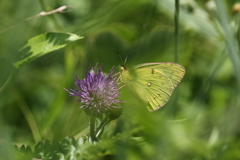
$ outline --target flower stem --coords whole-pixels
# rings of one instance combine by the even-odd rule
[[[98,127],[97,126],[95,133],[98,135],[96,136],[100,138],[102,131],[103,131],[103,127],[107,124],[108,120],[108,119],[107,115],[101,122]],[[98,131],[102,130],[101,132]]]
[[[93,141],[98,141],[97,137],[96,139],[95,130],[95,126],[96,118],[94,114],[92,113],[91,112],[90,121],[90,136],[92,141],[95,142]]]

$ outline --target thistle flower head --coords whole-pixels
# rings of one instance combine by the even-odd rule
[[[69,92],[70,96],[77,96],[82,105],[80,108],[83,108],[87,114],[92,115],[92,114],[96,116],[100,115],[104,113],[108,113],[110,111],[115,108],[119,108],[118,105],[121,101],[119,98],[119,92],[117,79],[114,74],[114,68],[111,69],[109,75],[106,75],[106,74],[102,72],[102,67],[101,65],[98,69],[98,65],[96,65],[96,66],[87,70],[85,78],[83,80],[79,80],[76,75],[75,78],[76,80],[75,85],[79,88],[77,89],[69,89],[71,90],[64,89]]]

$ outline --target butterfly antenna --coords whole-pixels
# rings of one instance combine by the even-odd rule
[[[127,51],[127,55],[125,59],[124,64],[126,64],[129,52],[128,48]]]
[[[123,70],[127,70],[127,68],[125,66],[127,58],[127,56],[125,60],[121,59],[123,58],[121,57],[119,52],[116,53],[119,55],[119,56],[122,62],[122,65],[121,66],[125,69]]]
[[[127,61],[127,59],[129,57],[126,56],[124,63],[125,65]]]
[[[123,65],[127,62],[123,61],[123,60],[119,52],[117,52],[118,55],[123,64]]]

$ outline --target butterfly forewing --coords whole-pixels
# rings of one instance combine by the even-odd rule
[[[179,83],[183,77],[185,73],[185,68],[178,64],[174,63],[146,63],[144,64],[140,64],[135,66],[135,67],[133,68],[138,70],[142,68],[149,68],[153,69],[153,73],[152,71],[151,73],[155,74],[154,73],[158,72],[165,75],[171,80],[174,87],[176,87]]]
[[[181,80],[185,72],[185,69],[181,66],[177,64],[173,63],[147,63],[145,64],[141,64],[134,67],[132,71],[131,69],[128,74],[122,74],[125,83],[127,83],[130,88],[145,102],[149,110],[155,110],[161,107],[169,100],[173,90],[178,84]]]

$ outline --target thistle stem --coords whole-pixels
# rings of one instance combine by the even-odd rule
[[[103,127],[107,124],[108,120],[108,119],[107,115],[101,122],[97,128],[95,132],[97,135],[98,137],[100,135],[99,131],[102,129],[103,131]]]
[[[93,141],[98,141],[97,137],[96,139],[95,130],[95,126],[96,118],[93,112],[92,111],[90,118],[90,136],[92,141],[95,142]]]

